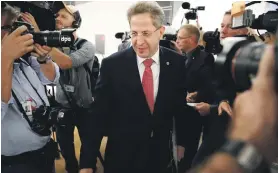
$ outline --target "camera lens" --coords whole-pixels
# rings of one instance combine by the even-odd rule
[[[239,49],[233,59],[231,68],[234,79],[237,84],[237,87],[239,91],[243,91],[248,89],[250,88],[258,70],[258,65],[259,63],[265,48],[265,44],[263,43],[257,42],[253,42]]]
[[[44,31],[32,33],[33,35],[34,42],[39,44],[41,45],[45,45],[51,47],[69,47],[73,45],[74,41],[73,32],[76,30],[72,29],[65,29],[67,30],[55,31]]]

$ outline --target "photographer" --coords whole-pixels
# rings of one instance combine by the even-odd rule
[[[91,91],[93,87],[90,75],[86,68],[91,68],[94,62],[95,48],[92,43],[83,39],[77,37],[76,32],[74,32],[75,42],[73,47],[70,51],[64,50],[60,50],[56,48],[48,48],[44,50],[50,50],[49,54],[61,69],[61,76],[59,84],[57,86],[56,100],[61,106],[68,121],[65,126],[57,126],[57,139],[61,148],[61,152],[65,160],[67,173],[77,173],[79,169],[78,162],[75,155],[74,138],[74,128],[77,127],[81,141],[81,158],[82,156],[82,148],[84,147],[83,142],[86,137],[88,128],[85,124],[86,121],[90,121],[92,117],[91,112],[91,108],[93,101],[93,97]],[[56,17],[56,29],[60,30],[64,28],[79,28],[81,24],[81,17],[78,10],[74,6],[66,5],[62,2],[63,8],[54,8],[54,12],[57,12]],[[32,19],[32,16],[29,14],[22,18],[25,20]],[[34,19],[28,21],[35,23]]]
[[[247,28],[233,29],[232,28],[232,20],[231,11],[226,11],[224,15],[221,23],[220,38],[220,39],[224,39],[228,37],[241,36],[247,36],[248,34],[248,30]]]
[[[13,23],[18,19],[18,12],[10,6],[1,3],[1,41],[2,45],[1,50],[1,94],[1,133],[2,137],[1,148],[2,172],[7,173],[11,172],[34,173],[40,172],[45,173],[52,172],[56,149],[55,144],[50,137],[50,131],[45,121],[39,121],[44,117],[49,118],[49,112],[41,112],[41,109],[45,110],[49,105],[43,84],[44,85],[57,82],[60,76],[58,66],[52,62],[48,55],[49,52],[43,50],[42,46],[38,44],[34,45],[33,36],[30,34],[25,34],[27,30],[27,26],[21,26],[13,31]],[[42,52],[46,55],[36,58],[28,55],[33,49],[36,53]],[[43,132],[35,127],[45,127],[45,131]],[[38,61],[45,61],[45,64],[39,64]]]
[[[276,81],[275,80],[276,75],[274,48],[270,46],[265,49],[265,50],[259,66],[257,77],[251,89],[240,95],[235,101],[234,116],[225,146],[223,147],[206,161],[196,169],[191,171],[191,173],[228,173],[259,172],[267,172],[264,168],[268,166],[263,163],[272,163],[278,155],[278,147],[277,131],[278,127],[277,104],[277,89],[275,85]],[[239,146],[240,143],[240,147],[231,147],[232,145]]]

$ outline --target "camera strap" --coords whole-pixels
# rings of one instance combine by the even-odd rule
[[[32,127],[31,122],[26,113],[24,109],[22,104],[20,102],[18,98],[12,88],[11,92],[12,90],[12,96],[13,96],[15,100],[18,105],[20,111],[23,115],[23,116],[26,120],[28,123],[31,128],[31,125]],[[37,94],[41,100],[44,106],[46,106],[46,104],[44,100],[43,100],[41,96],[38,92],[37,90],[30,81],[26,74],[22,68],[22,65],[20,61],[20,65],[19,67],[22,72],[22,73],[30,84],[33,89]],[[28,65],[30,64],[28,64],[23,61],[21,62]]]
[[[60,87],[61,85],[62,90],[64,93],[66,97],[71,108],[74,109],[78,108],[77,103],[76,105],[76,101],[73,96],[69,95],[71,94],[67,92],[64,87],[64,84],[61,77],[60,77],[59,81]]]
[[[30,127],[32,127],[31,122],[26,113],[22,105],[16,95],[12,89],[12,94],[15,100],[18,105],[20,111],[23,115],[23,116],[26,120],[28,123]]]
[[[37,90],[30,81],[26,74],[22,68],[21,64],[20,63],[20,67],[19,67],[25,77],[30,84],[33,89],[39,97],[42,102],[45,107],[46,105],[46,104],[42,97],[41,96],[38,92]]]

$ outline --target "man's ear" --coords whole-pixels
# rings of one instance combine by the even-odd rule
[[[160,38],[162,39],[163,36],[165,32],[165,26],[162,26],[159,31],[160,33]]]

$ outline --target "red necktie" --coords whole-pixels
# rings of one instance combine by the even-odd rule
[[[154,107],[154,92],[153,79],[153,75],[152,71],[151,66],[153,62],[153,59],[147,59],[145,60],[144,61],[145,69],[143,75],[142,82],[143,88],[147,101],[148,105],[150,109],[151,113],[153,113]]]

